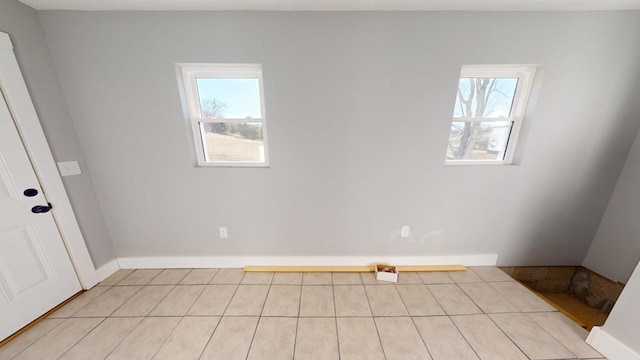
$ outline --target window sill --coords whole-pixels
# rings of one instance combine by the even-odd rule
[[[511,162],[505,161],[499,161],[479,160],[445,160],[445,166],[483,166],[508,165],[506,166],[512,165],[516,165]]]
[[[198,162],[197,167],[208,167],[229,168],[268,168],[271,166],[267,163],[199,163]]]

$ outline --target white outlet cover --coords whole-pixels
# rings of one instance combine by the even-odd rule
[[[408,226],[403,226],[401,229],[401,237],[405,238],[410,236],[410,227]]]
[[[68,161],[64,162],[58,162],[57,165],[61,176],[65,177],[68,176],[79,175],[82,173],[78,162],[76,161]]]

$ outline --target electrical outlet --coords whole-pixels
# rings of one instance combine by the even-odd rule
[[[401,231],[401,236],[402,238],[406,238],[409,237],[410,233],[410,227],[408,226],[402,226]]]
[[[219,227],[219,234],[220,238],[224,239],[228,238],[228,232],[227,227]]]

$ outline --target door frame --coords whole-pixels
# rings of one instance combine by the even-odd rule
[[[79,280],[84,289],[89,289],[99,282],[95,267],[92,261],[69,199],[30,96],[13,50],[13,45],[7,33],[0,32],[0,85],[9,109],[46,198],[54,205],[53,216]]]

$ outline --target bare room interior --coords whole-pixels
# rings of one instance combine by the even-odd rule
[[[388,1],[366,0],[0,0],[0,360],[93,359],[339,359],[528,360],[579,359],[640,360],[640,266],[640,0],[404,0]]]

